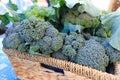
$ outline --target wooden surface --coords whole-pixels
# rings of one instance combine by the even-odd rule
[[[30,61],[28,60],[18,59],[20,58],[14,57],[14,58],[9,56],[9,58],[13,66],[16,73],[17,77],[22,79],[23,80],[92,80],[87,78],[86,78],[82,76],[79,76],[70,72],[66,71],[65,72],[64,70],[65,74],[58,73],[48,69],[41,67],[39,63]]]

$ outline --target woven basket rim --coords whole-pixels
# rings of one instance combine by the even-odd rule
[[[70,62],[69,61],[61,60],[49,57],[46,57],[38,55],[29,55],[28,53],[24,52],[20,52],[16,50],[12,49],[7,49],[3,48],[3,50],[8,56],[12,56],[17,57],[19,58],[28,60],[36,62],[42,63],[56,67],[64,70],[69,71],[82,76],[89,78],[93,80],[120,80],[120,77],[116,75],[113,75],[105,72],[99,71],[95,69],[93,69],[89,67],[84,66]]]

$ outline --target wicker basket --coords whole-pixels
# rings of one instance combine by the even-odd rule
[[[115,75],[119,76],[120,78],[120,61],[119,61],[114,64],[115,66]]]
[[[86,77],[77,75],[68,71],[64,71],[64,74],[56,72],[52,70],[42,67],[39,63],[40,62],[34,62],[29,60],[21,59],[17,57],[9,56],[9,58],[12,64],[17,77],[21,79],[22,80],[92,80],[87,78]]]
[[[120,80],[120,77],[115,75],[109,74],[105,72],[99,71],[95,69],[90,68],[80,65],[70,62],[62,60],[54,59],[56,58],[46,57],[35,55],[30,55],[26,53],[22,53],[12,49],[3,49],[4,52],[9,56],[18,57],[18,58],[30,60],[36,62],[42,63],[56,67],[64,70],[69,71],[82,76],[89,78],[93,80]]]

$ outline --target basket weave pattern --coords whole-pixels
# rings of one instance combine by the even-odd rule
[[[62,60],[60,60],[53,58],[49,57],[45,57],[37,55],[30,55],[24,52],[25,53],[22,53],[12,49],[3,49],[4,52],[8,55],[18,57],[18,58],[30,60],[36,62],[42,63],[56,67],[64,70],[69,71],[82,76],[89,78],[93,80],[120,80],[120,77],[119,77],[115,75],[109,74],[105,72],[99,71],[95,69],[89,68],[81,65],[66,61]]]

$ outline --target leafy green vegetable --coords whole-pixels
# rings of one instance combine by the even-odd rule
[[[13,1],[9,0],[9,3],[6,5],[8,6],[14,10],[17,11],[18,9],[17,5],[12,3],[12,2]]]
[[[66,33],[71,32],[77,31],[81,32],[84,28],[97,28],[100,22],[99,19],[99,17],[101,13],[101,11],[94,7],[94,5],[88,0],[60,0],[60,2],[58,4],[54,6],[56,13],[55,15],[57,19],[55,20],[59,21],[58,24],[62,24],[63,26],[63,30],[59,30]],[[89,7],[90,9],[87,8]],[[60,25],[59,27],[61,27]]]
[[[114,48],[120,51],[120,10],[118,10],[118,11],[110,13],[105,16],[101,17],[101,23],[103,24],[103,28],[106,28],[104,29],[110,33],[111,32],[112,33],[110,38],[109,41],[110,45]]]
[[[55,14],[55,10],[51,7],[47,7],[34,5],[32,6],[25,11],[24,13],[27,17],[28,18],[33,17],[31,16],[36,17],[42,19],[43,21],[50,18],[51,17]]]
[[[11,1],[11,0],[8,1],[10,2],[6,5],[1,2],[0,3],[0,10],[1,8],[0,13],[0,20],[3,22],[0,24],[5,25],[6,25],[10,22],[17,22],[23,20],[25,18],[24,15],[25,14],[15,12],[18,10],[17,5],[13,4]]]
[[[72,8],[77,4],[81,4],[83,7],[85,12],[86,12],[90,15],[94,17],[97,16],[99,16],[101,13],[101,11],[94,6],[90,0],[65,0],[65,3],[67,7],[71,9]]]
[[[5,22],[1,24],[5,24],[4,25],[9,23],[11,20],[12,22],[12,20],[8,13],[3,14],[5,15],[0,15],[0,20],[2,20],[2,22]]]

